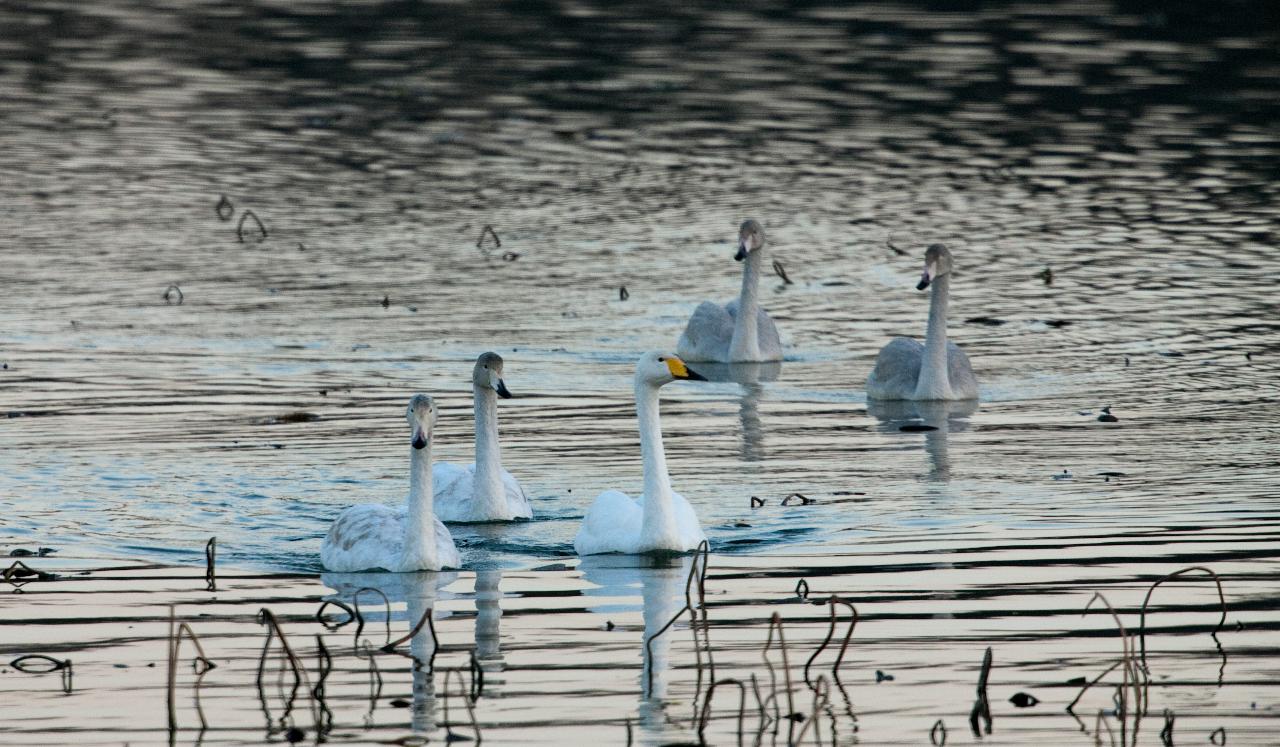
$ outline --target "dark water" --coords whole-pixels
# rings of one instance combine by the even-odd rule
[[[640,612],[672,579],[642,571],[621,582],[572,560],[571,538],[590,499],[602,489],[641,487],[629,374],[639,351],[670,347],[699,300],[731,298],[739,284],[730,241],[741,218],[758,217],[793,284],[766,277],[763,298],[782,331],[788,360],[754,379],[665,388],[664,427],[674,486],[696,505],[726,583],[732,627],[757,646],[773,603],[805,576],[885,622],[858,672],[891,666],[919,671],[909,698],[863,691],[860,719],[866,743],[922,743],[942,698],[963,692],[947,722],[959,740],[984,646],[1034,684],[1102,671],[1119,642],[1081,633],[1078,613],[1095,589],[1132,615],[1151,581],[1188,564],[1209,565],[1224,577],[1233,622],[1275,630],[1278,492],[1276,234],[1280,219],[1280,17],[1268,3],[876,4],[773,6],[518,4],[15,4],[0,7],[0,394],[0,548],[54,546],[69,554],[197,563],[211,534],[227,567],[316,573],[319,536],[345,504],[402,499],[407,482],[402,404],[420,389],[442,400],[438,457],[470,462],[469,362],[488,348],[502,353],[515,398],[499,409],[505,464],[535,497],[536,521],[516,527],[457,530],[466,568],[504,573],[503,590],[526,601],[604,589],[606,609],[533,605],[501,637],[539,661],[552,646],[639,669]],[[894,334],[922,335],[927,301],[913,289],[924,245],[945,240],[956,255],[950,334],[971,355],[983,395],[977,409],[868,407],[863,386],[877,349]],[[1230,743],[1264,742],[1276,696],[1257,693],[1267,647],[1253,631],[1239,640],[1219,686],[1215,648],[1188,657],[1170,696],[1177,712],[1198,714],[1194,742],[1205,742],[1220,717],[1240,719]],[[534,724],[540,707],[586,723],[640,720],[631,673],[605,697],[576,685],[575,663],[555,681],[514,693],[489,724]],[[1176,634],[1195,650],[1215,620],[1210,592],[1202,583],[1167,589],[1189,615]],[[538,633],[549,626],[596,630],[611,608],[632,616],[626,646]],[[1091,740],[1053,704],[1053,717],[1027,722],[1038,738]],[[90,619],[94,610],[47,587],[56,615]],[[475,611],[474,574],[462,572],[456,604]],[[55,701],[46,723],[92,728]],[[250,612],[226,634],[258,642]],[[306,583],[289,591],[310,605],[324,590]],[[168,594],[130,602],[157,616]],[[564,561],[570,570],[546,579],[531,570]],[[5,653],[42,637],[26,626]],[[779,506],[794,491],[819,502]],[[663,738],[690,738],[687,721]],[[826,631],[816,610],[807,635]],[[1108,405],[1120,422],[1096,421]]]

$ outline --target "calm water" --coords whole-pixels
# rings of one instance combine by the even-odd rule
[[[1032,688],[1102,671],[1120,649],[1101,617],[1077,615],[1096,589],[1133,617],[1150,582],[1187,564],[1222,573],[1238,637],[1223,678],[1209,639],[1217,603],[1205,584],[1168,588],[1188,619],[1172,628],[1188,653],[1168,694],[1196,743],[1236,719],[1230,743],[1264,742],[1280,698],[1265,687],[1264,632],[1280,627],[1277,563],[1280,331],[1272,290],[1280,273],[1280,16],[1261,3],[938,4],[930,13],[891,3],[715,10],[684,6],[296,4],[15,3],[0,9],[0,413],[0,548],[56,546],[70,568],[102,568],[105,558],[200,565],[206,538],[217,535],[222,568],[317,575],[319,539],[339,509],[354,502],[401,500],[408,482],[404,402],[417,390],[442,401],[437,458],[471,461],[470,365],[480,351],[501,352],[514,398],[499,405],[504,462],[536,499],[533,523],[455,531],[467,568],[497,577],[521,624],[502,626],[501,643],[529,672],[482,721],[514,738],[606,723],[620,742],[626,717],[650,741],[693,738],[689,724],[641,727],[653,700],[636,703],[643,622],[683,592],[684,571],[579,567],[570,543],[585,507],[603,488],[641,489],[630,375],[639,351],[671,347],[697,302],[734,296],[741,266],[731,260],[736,224],[756,216],[793,284],[767,276],[762,293],[789,350],[781,369],[664,389],[664,430],[674,485],[695,504],[713,546],[711,587],[726,596],[722,642],[756,664],[770,613],[801,577],[858,603],[876,650],[859,653],[856,676],[897,668],[897,681],[857,695],[862,741],[921,743],[946,700],[952,741],[969,737],[965,720],[985,645],[1044,702],[1020,739],[1094,739],[1060,710],[1075,691]],[[925,244],[947,241],[956,257],[950,334],[969,352],[983,389],[978,408],[869,407],[862,389],[878,348],[893,334],[923,335],[928,298],[913,289]],[[166,621],[172,585],[134,587],[122,602],[106,580],[82,594],[42,585],[43,613],[18,604],[11,621],[96,619],[106,603]],[[335,580],[247,580],[237,602],[254,604],[280,584],[305,620]],[[116,729],[52,699],[46,717],[0,739],[31,744],[43,728]],[[222,609],[226,637],[256,664],[255,609]],[[0,653],[22,654],[47,637],[17,622],[0,628]],[[474,572],[448,584],[455,615],[479,614]],[[780,612],[804,617],[810,652],[825,633],[825,610],[798,604]],[[676,649],[673,690],[687,709],[692,648]],[[76,644],[127,645],[122,621]],[[105,706],[90,669],[79,668],[79,699]],[[611,613],[630,626],[625,640],[592,635]],[[163,623],[153,622],[144,656],[163,663]],[[204,741],[260,741],[259,731],[209,732]],[[401,628],[412,614],[406,595],[392,596]],[[0,679],[5,691],[31,688],[32,679]],[[104,741],[164,741],[161,731]],[[230,709],[242,723],[257,694]],[[794,491],[818,503],[779,506]],[[573,665],[553,657],[582,646]],[[901,432],[921,420],[938,431]],[[1120,422],[1096,421],[1108,405]]]

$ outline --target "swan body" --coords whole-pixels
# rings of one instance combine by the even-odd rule
[[[473,372],[473,392],[476,434],[476,462],[466,466],[449,463],[437,463],[433,469],[436,514],[445,522],[490,522],[532,518],[532,510],[528,497],[514,476],[502,468],[497,426],[497,397],[511,398],[502,378],[503,359],[491,351],[478,357]]]
[[[950,252],[941,244],[934,244],[926,251],[926,267],[917,288],[921,290],[932,285],[929,319],[924,345],[913,339],[896,337],[882,348],[867,382],[868,399],[899,400],[970,400],[978,398],[978,386],[968,357],[962,349],[947,340],[946,319],[949,297],[949,284],[952,261]]]
[[[775,324],[767,312],[759,306],[758,297],[759,278],[764,257],[764,232],[759,223],[750,219],[740,226],[739,247],[734,259],[745,262],[740,297],[724,305],[704,301],[696,308],[678,342],[677,349],[679,356],[691,361],[732,362],[778,361],[783,358],[781,341]]]
[[[345,509],[332,524],[321,546],[321,562],[327,571],[348,572],[378,569],[395,572],[407,572],[461,567],[460,555],[447,528],[434,516],[432,492],[431,437],[436,418],[434,402],[427,395],[415,395],[411,400],[406,416],[413,427],[410,482],[410,494],[406,505],[395,508],[380,504],[357,505]]]
[[[696,549],[705,538],[695,511],[685,498],[672,490],[665,460],[658,411],[660,386],[677,379],[705,380],[701,375],[689,369],[678,356],[650,352],[641,357],[635,376],[635,389],[640,430],[645,492],[636,500],[617,490],[605,491],[598,496],[588,511],[573,543],[578,555],[613,553],[687,552]]]

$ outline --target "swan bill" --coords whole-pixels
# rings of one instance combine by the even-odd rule
[[[411,444],[413,449],[420,450],[424,448],[427,444],[427,440],[423,431],[421,428],[415,428]]]
[[[916,287],[918,291],[928,288],[931,282],[931,278],[927,268],[922,274],[921,278]]]
[[[688,368],[684,361],[675,356],[671,356],[666,359],[667,367],[674,378],[680,380],[684,380],[707,381],[706,377],[693,370]]]
[[[508,399],[513,397],[512,393],[507,388],[504,381],[502,379],[498,379],[497,385],[495,389],[498,395],[504,399]]]
[[[734,256],[734,261],[743,261],[747,257],[748,253],[745,243],[745,241],[740,241],[738,249]]]

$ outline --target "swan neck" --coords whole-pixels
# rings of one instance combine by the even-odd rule
[[[942,274],[934,280],[931,286],[931,302],[925,341],[924,358],[917,389],[918,399],[950,399],[950,391],[948,374],[947,331],[947,315],[949,300],[949,274]]]
[[[427,445],[420,449],[411,449],[410,489],[407,518],[405,526],[404,560],[405,570],[438,569],[439,565],[435,537],[435,525],[431,453],[432,443],[428,440]]]
[[[473,386],[475,423],[475,485],[473,499],[480,504],[485,514],[494,518],[502,518],[507,513],[504,488],[501,477],[501,458],[497,425],[497,394],[492,388]]]
[[[751,361],[760,359],[758,335],[758,318],[759,306],[758,295],[761,263],[763,262],[764,248],[749,253],[744,260],[742,283],[734,329],[730,345],[730,361]]]
[[[644,481],[644,499],[642,525],[642,542],[655,541],[662,537],[675,537],[675,526],[670,483],[665,457],[659,415],[659,388],[642,381],[636,381],[637,412],[639,423]],[[645,549],[666,549],[659,546]]]

